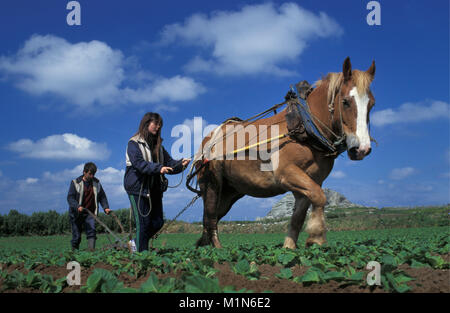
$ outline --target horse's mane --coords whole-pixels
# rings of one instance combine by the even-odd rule
[[[328,86],[327,103],[332,104],[336,95],[339,91],[343,83],[343,72],[337,73],[332,72],[323,78],[315,82],[315,87],[319,87],[323,82],[328,82]],[[372,76],[365,71],[353,70],[352,73],[352,80],[356,87],[359,94],[363,94],[369,91],[369,88],[372,81]]]

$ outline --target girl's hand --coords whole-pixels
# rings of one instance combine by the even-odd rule
[[[168,174],[168,173],[173,171],[173,168],[169,167],[162,167],[160,171],[161,174]]]
[[[183,169],[184,168],[190,163],[191,159],[183,159],[182,162]]]

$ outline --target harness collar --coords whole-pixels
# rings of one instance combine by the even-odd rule
[[[340,137],[332,131],[311,113],[309,106],[305,98],[299,96],[294,90],[292,85],[285,98],[291,105],[295,105],[294,110],[294,114],[299,116],[302,122],[294,129],[289,130],[293,132],[306,132],[307,138],[315,148],[321,151],[327,152],[331,155],[338,155],[346,150],[347,150],[346,137],[343,132]],[[332,142],[325,136],[314,120],[318,121],[323,126],[329,130],[336,138],[336,141]],[[309,95],[310,89],[308,93]],[[341,123],[342,125],[342,118]]]

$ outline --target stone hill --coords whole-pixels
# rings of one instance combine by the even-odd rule
[[[291,217],[294,207],[295,199],[291,192],[289,192],[279,201],[273,205],[272,209],[263,219],[275,219],[287,217]],[[328,189],[324,188],[325,196],[326,194],[327,202],[325,208],[325,212],[335,209],[343,208],[356,207],[364,207],[363,205],[355,204],[346,199],[346,197],[339,193],[335,191]]]

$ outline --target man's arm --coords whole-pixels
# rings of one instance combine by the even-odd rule
[[[99,192],[97,196],[100,203],[106,214],[110,214],[108,213],[112,210],[109,209],[109,204],[107,199],[106,194],[101,184],[99,182]]]
[[[72,208],[77,209],[79,206],[79,204],[77,200],[77,193],[73,181],[71,181],[67,197],[67,200],[70,208]]]

